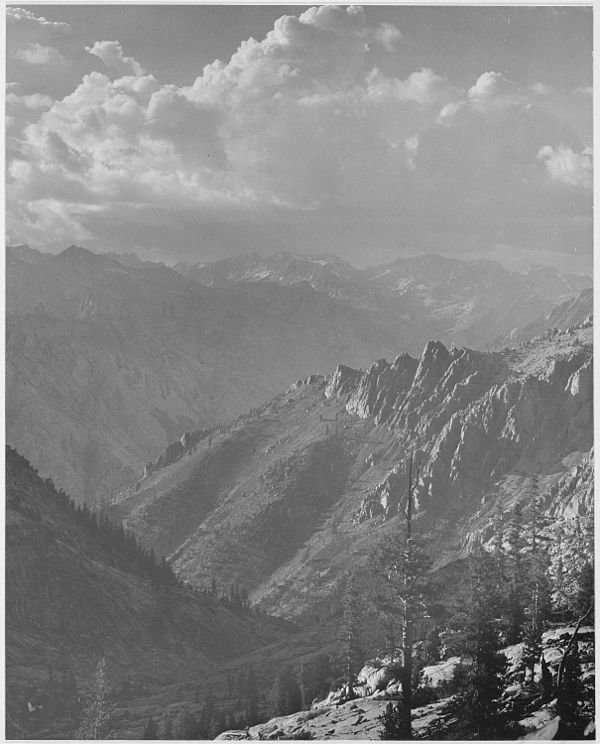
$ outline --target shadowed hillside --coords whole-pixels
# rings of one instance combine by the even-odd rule
[[[11,734],[57,738],[72,735],[78,724],[77,696],[73,689],[83,689],[101,657],[109,659],[114,677],[123,689],[145,693],[184,678],[201,680],[218,664],[288,634],[284,623],[260,617],[242,608],[235,611],[212,597],[197,594],[179,585],[172,573],[149,558],[132,540],[120,537],[80,510],[76,510],[51,482],[42,480],[21,456],[7,448],[6,575],[6,649],[7,709]],[[42,709],[28,710],[28,702],[41,700]],[[71,685],[70,695],[61,687],[67,679]]]

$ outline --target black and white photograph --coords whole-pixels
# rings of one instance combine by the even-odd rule
[[[595,740],[593,296],[593,59],[595,11],[593,4],[405,4],[31,3],[5,3],[5,638],[4,737],[9,740]]]

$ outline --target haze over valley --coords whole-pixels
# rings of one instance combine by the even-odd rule
[[[7,7],[5,388],[6,392],[6,739],[349,740],[589,740],[595,739],[592,9],[586,6],[78,5]]]

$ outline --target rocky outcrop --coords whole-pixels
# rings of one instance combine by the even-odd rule
[[[262,608],[291,619],[329,618],[339,611],[340,588],[350,565],[368,570],[368,556],[399,527],[406,488],[408,454],[412,454],[416,529],[430,536],[435,569],[449,565],[479,539],[487,542],[496,509],[510,510],[515,503],[530,500],[534,476],[539,476],[546,514],[553,504],[566,515],[587,509],[591,501],[591,458],[587,469],[583,462],[592,445],[591,330],[583,329],[501,352],[486,353],[464,348],[446,348],[436,341],[428,344],[418,360],[405,354],[391,363],[381,359],[363,370],[341,365],[328,378],[310,378],[213,437],[212,445],[173,464],[167,478],[159,472],[142,481],[139,490],[118,503],[119,517],[149,545],[170,555],[182,577],[203,587],[212,573],[226,586],[239,578]]]
[[[592,448],[579,464],[575,465],[550,488],[548,501],[549,505],[549,511],[552,517],[557,518],[569,519],[587,515],[593,515],[594,487],[594,449]]]
[[[210,435],[210,429],[205,428],[203,429],[184,433],[179,439],[169,444],[165,450],[154,462],[150,462],[145,465],[142,478],[145,478],[155,471],[173,464],[187,453],[192,453],[196,451],[198,443]]]
[[[400,679],[400,675],[403,662],[402,655],[394,657],[388,655],[384,657],[377,657],[366,662],[357,676],[357,683],[365,686],[366,694],[371,695],[378,691],[386,690],[392,682],[398,683]]]
[[[400,357],[392,365],[381,359],[365,371],[338,369],[328,382],[325,395],[345,400],[348,413],[388,426],[397,434],[400,451],[421,450],[423,463],[416,491],[417,500],[423,505],[467,497],[478,497],[495,480],[514,469],[546,469],[573,450],[588,451],[592,444],[592,366],[591,347],[574,338],[564,353],[555,355],[545,363],[536,357],[536,349],[522,348],[523,365],[515,365],[510,354],[477,352],[469,349],[447,349],[436,340],[427,344],[418,362],[407,355]],[[391,470],[383,481],[365,497],[359,510],[358,522],[381,515],[388,518],[398,511],[392,496],[397,470]],[[565,331],[557,340],[557,344],[570,335]]]

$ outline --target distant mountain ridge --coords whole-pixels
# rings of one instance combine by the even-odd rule
[[[393,353],[396,333],[376,313],[343,305],[304,282],[288,288],[274,284],[240,285],[225,289],[207,288],[158,263],[126,263],[73,246],[61,253],[30,262],[8,252],[7,269],[6,392],[8,440],[26,454],[41,472],[50,475],[77,498],[94,501],[133,479],[169,442],[184,432],[226,421],[286,388],[291,380],[315,370],[327,371],[341,361],[360,364],[381,353]]]
[[[337,257],[282,254],[265,259],[253,254],[175,271],[161,263],[142,261],[133,255],[97,254],[73,245],[56,256],[19,246],[7,249],[6,352],[7,429],[9,440],[30,458],[37,468],[83,501],[105,499],[140,475],[145,465],[185,432],[224,423],[286,389],[294,378],[331,371],[339,364],[361,367],[380,357],[394,358],[399,352],[418,354],[427,339],[436,337],[446,344],[484,348],[554,309],[557,302],[587,278],[537,270],[527,275],[512,274],[491,261],[465,262],[433,255],[398,260],[385,266],[359,270]]]
[[[480,347],[488,345],[494,337],[507,334],[549,311],[558,303],[591,286],[591,276],[561,273],[550,267],[535,267],[524,273],[509,272],[499,262],[482,259],[467,261],[430,254],[396,259],[393,263],[362,269],[358,269],[336,256],[304,256],[282,253],[264,258],[254,253],[193,265],[182,263],[175,265],[175,269],[206,286],[226,287],[241,283],[275,282],[287,286],[304,280],[317,290],[358,307],[378,308],[403,325],[406,344],[401,350],[416,353],[416,337],[420,348],[427,338],[440,338],[444,343]]]
[[[575,296],[557,306],[550,312],[540,316],[523,328],[516,329],[508,336],[498,341],[496,345],[502,344],[513,345],[532,339],[552,329],[566,330],[570,327],[577,326],[587,321],[591,323],[593,315],[593,291],[591,287],[581,291]]]

